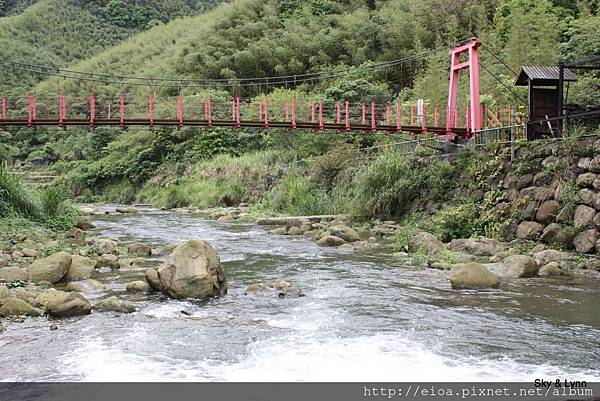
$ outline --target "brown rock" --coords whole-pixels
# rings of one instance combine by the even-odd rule
[[[557,223],[552,223],[547,226],[544,230],[539,240],[545,243],[554,243],[561,229],[560,225],[556,224]]]
[[[574,238],[573,243],[577,252],[585,253],[589,253],[595,249],[596,244],[598,240],[598,231],[595,229],[590,229],[585,231],[584,231],[579,234]]]
[[[532,184],[533,180],[533,174],[526,174],[518,178],[516,185],[516,189],[520,190],[527,187]]]
[[[563,223],[572,222],[573,218],[573,212],[571,208],[567,207],[563,207],[559,212],[556,217],[556,221],[559,223]]]
[[[544,226],[539,223],[531,221],[524,221],[519,224],[516,234],[518,238],[523,239],[536,239],[543,230]]]
[[[576,184],[580,187],[593,187],[593,184],[597,177],[597,175],[593,173],[586,173],[579,175],[576,180]]]
[[[542,203],[538,209],[536,215],[536,220],[544,224],[548,224],[554,220],[558,214],[559,206],[558,202],[554,200],[550,200]]]
[[[595,192],[590,189],[587,188],[583,188],[578,191],[578,196],[580,203],[590,206],[594,206],[594,201],[596,194]]]
[[[579,205],[575,210],[574,219],[574,225],[578,228],[590,226],[593,224],[593,220],[597,212],[592,208],[588,206],[583,205]]]

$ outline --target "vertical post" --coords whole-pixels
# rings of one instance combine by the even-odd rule
[[[241,124],[241,117],[240,100],[240,96],[237,96],[236,101],[236,113],[237,111],[236,118],[236,124],[237,128],[240,128]]]
[[[290,121],[289,120],[289,104],[287,98],[285,102],[284,120],[286,122]]]
[[[566,124],[566,120],[563,122],[562,118],[564,115],[564,66],[562,63],[559,66],[559,71],[558,94],[558,98],[557,107],[558,105],[557,116],[560,118],[557,120],[558,126],[558,132],[564,135],[563,129]]]
[[[366,124],[366,104],[363,103],[362,106],[362,119],[361,121],[363,126],[367,125]]]
[[[424,133],[427,129],[426,128],[426,107],[423,103],[422,109],[421,122],[421,129]]]
[[[208,114],[207,117],[207,125],[209,128],[212,127],[212,100],[210,96],[209,96],[207,100],[207,110]]]
[[[183,111],[182,96],[178,96],[177,103],[177,115],[180,129],[181,128],[183,127]]]
[[[469,47],[469,65],[470,87],[470,109],[469,124],[471,132],[476,132],[482,130],[482,118],[480,96],[480,65],[478,48],[480,43],[476,41]]]
[[[345,128],[348,132],[351,129],[349,120],[350,112],[350,107],[349,102],[350,101],[346,100],[345,105]]]
[[[440,108],[436,107],[434,109],[434,126],[437,127],[438,127],[439,117],[439,109]]]
[[[150,128],[152,129],[154,126],[154,95],[152,91],[149,96],[149,120]]]
[[[60,95],[59,98],[59,126],[64,128],[65,127],[66,109],[66,99],[64,95]]]
[[[263,109],[262,98],[262,94],[259,99],[259,122],[263,122]]]
[[[322,97],[319,102],[319,129],[322,130],[324,126],[323,115],[323,102]]]
[[[297,125],[296,124],[296,109],[297,105],[296,102],[296,98],[295,95],[292,99],[292,128],[294,128],[295,129]]]
[[[1,105],[2,121],[2,125],[3,129],[6,129],[6,97],[3,96],[1,100]]]
[[[90,128],[94,129],[95,119],[95,99],[94,95],[91,95],[90,98],[90,118],[89,125],[90,123]]]
[[[315,123],[315,115],[316,113],[315,108],[315,104],[313,101],[311,104],[311,123]]]
[[[515,125],[516,115],[514,112],[511,115],[511,121],[510,136],[511,156],[511,162],[514,161],[515,157],[515,135],[516,129]]]
[[[268,96],[265,97],[265,101],[264,110],[265,114],[264,118],[265,128],[268,128],[269,126],[269,109]]]
[[[374,101],[372,101],[371,106],[371,131],[376,131],[376,106]]]
[[[415,114],[415,110],[414,106],[411,106],[410,113],[410,126],[414,126],[415,125],[414,120]]]
[[[121,93],[120,98],[120,127],[123,128],[124,128],[124,97],[123,93]]]
[[[396,106],[396,131],[398,131],[398,132],[402,130],[401,121],[401,108],[400,103],[397,103]]]
[[[237,116],[236,107],[236,101],[234,97],[231,102],[231,117],[233,122],[237,121],[236,120],[236,114]]]
[[[336,122],[337,124],[341,124],[341,107],[339,101],[337,101],[336,104]]]

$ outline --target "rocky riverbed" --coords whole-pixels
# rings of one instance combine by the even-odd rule
[[[362,356],[363,339],[374,338],[378,348],[370,351],[381,362],[391,363],[402,377],[372,366],[385,379],[417,377],[394,357],[425,365],[433,363],[440,379],[456,378],[456,372],[463,372],[461,378],[510,378],[514,367],[532,375],[540,371],[575,373],[590,377],[600,358],[596,351],[566,358],[519,356],[529,346],[553,352],[593,337],[597,341],[600,328],[593,300],[600,292],[600,283],[591,258],[583,263],[578,255],[537,246],[525,251],[509,244],[487,239],[454,240],[446,245],[427,233],[415,234],[405,252],[393,252],[396,222],[354,225],[343,216],[282,218],[242,224],[236,218],[213,221],[197,217],[197,211],[166,212],[153,209],[120,209],[103,207],[86,210],[95,213],[66,239],[14,237],[11,245],[2,251],[4,285],[0,285],[2,363],[4,367],[21,350],[39,356],[39,361],[27,360],[13,368],[0,368],[1,377],[10,380],[78,380],[113,379],[119,370],[129,379],[257,379],[260,372],[285,380],[366,378],[341,367],[366,358]],[[220,289],[214,298],[196,301],[180,300],[168,291],[151,291],[147,272],[180,265],[172,256],[178,245],[205,238],[220,258],[216,264],[205,264],[218,284],[220,263],[227,281],[227,295]],[[305,353],[329,353],[333,370],[310,374],[305,369],[315,361]],[[449,326],[459,330],[442,348],[435,344],[437,331],[446,331]],[[41,362],[56,358],[67,370],[57,374],[41,367]],[[126,367],[145,361],[149,367],[125,372],[114,365],[118,361]],[[175,376],[157,376],[171,361],[178,365]],[[473,358],[493,361],[480,363],[481,373],[472,368]],[[110,367],[93,372],[86,368],[105,362]],[[507,341],[519,325],[520,342]],[[407,347],[420,347],[420,355],[401,351]],[[289,368],[279,372],[274,368],[284,361]],[[304,351],[296,350],[296,343],[304,343]],[[134,339],[158,347],[150,349]],[[187,349],[204,344],[187,355]],[[65,347],[49,346],[51,340]],[[478,288],[496,288],[481,292]]]

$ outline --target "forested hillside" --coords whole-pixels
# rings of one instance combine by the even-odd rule
[[[172,18],[195,14],[215,5],[217,1],[211,0],[204,2],[177,0],[162,1],[76,0],[8,1],[0,2],[0,15],[10,15],[0,19],[0,59],[47,66],[66,66],[94,56],[139,32],[160,24],[169,22]],[[0,78],[0,87],[5,94],[21,93],[47,77],[30,71],[6,69]]]

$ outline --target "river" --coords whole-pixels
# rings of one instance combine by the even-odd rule
[[[346,250],[320,247],[306,238],[269,235],[266,230],[254,224],[216,222],[184,214],[150,210],[138,215],[116,215],[98,216],[96,233],[100,236],[147,243],[155,248],[192,239],[207,239],[219,253],[230,283],[227,296],[202,303],[173,301],[160,296],[125,293],[125,283],[142,278],[145,268],[113,271],[100,280],[108,284],[108,292],[136,303],[139,309],[134,314],[98,313],[58,322],[59,330],[51,331],[47,319],[28,319],[0,336],[0,379],[11,381],[501,381],[567,378],[575,380],[600,381],[600,282],[579,278],[538,278],[514,280],[493,291],[463,292],[452,290],[443,272],[406,266],[392,254],[360,255]],[[243,295],[247,285],[279,278],[289,281],[304,290],[305,297],[279,299],[275,296]]]

